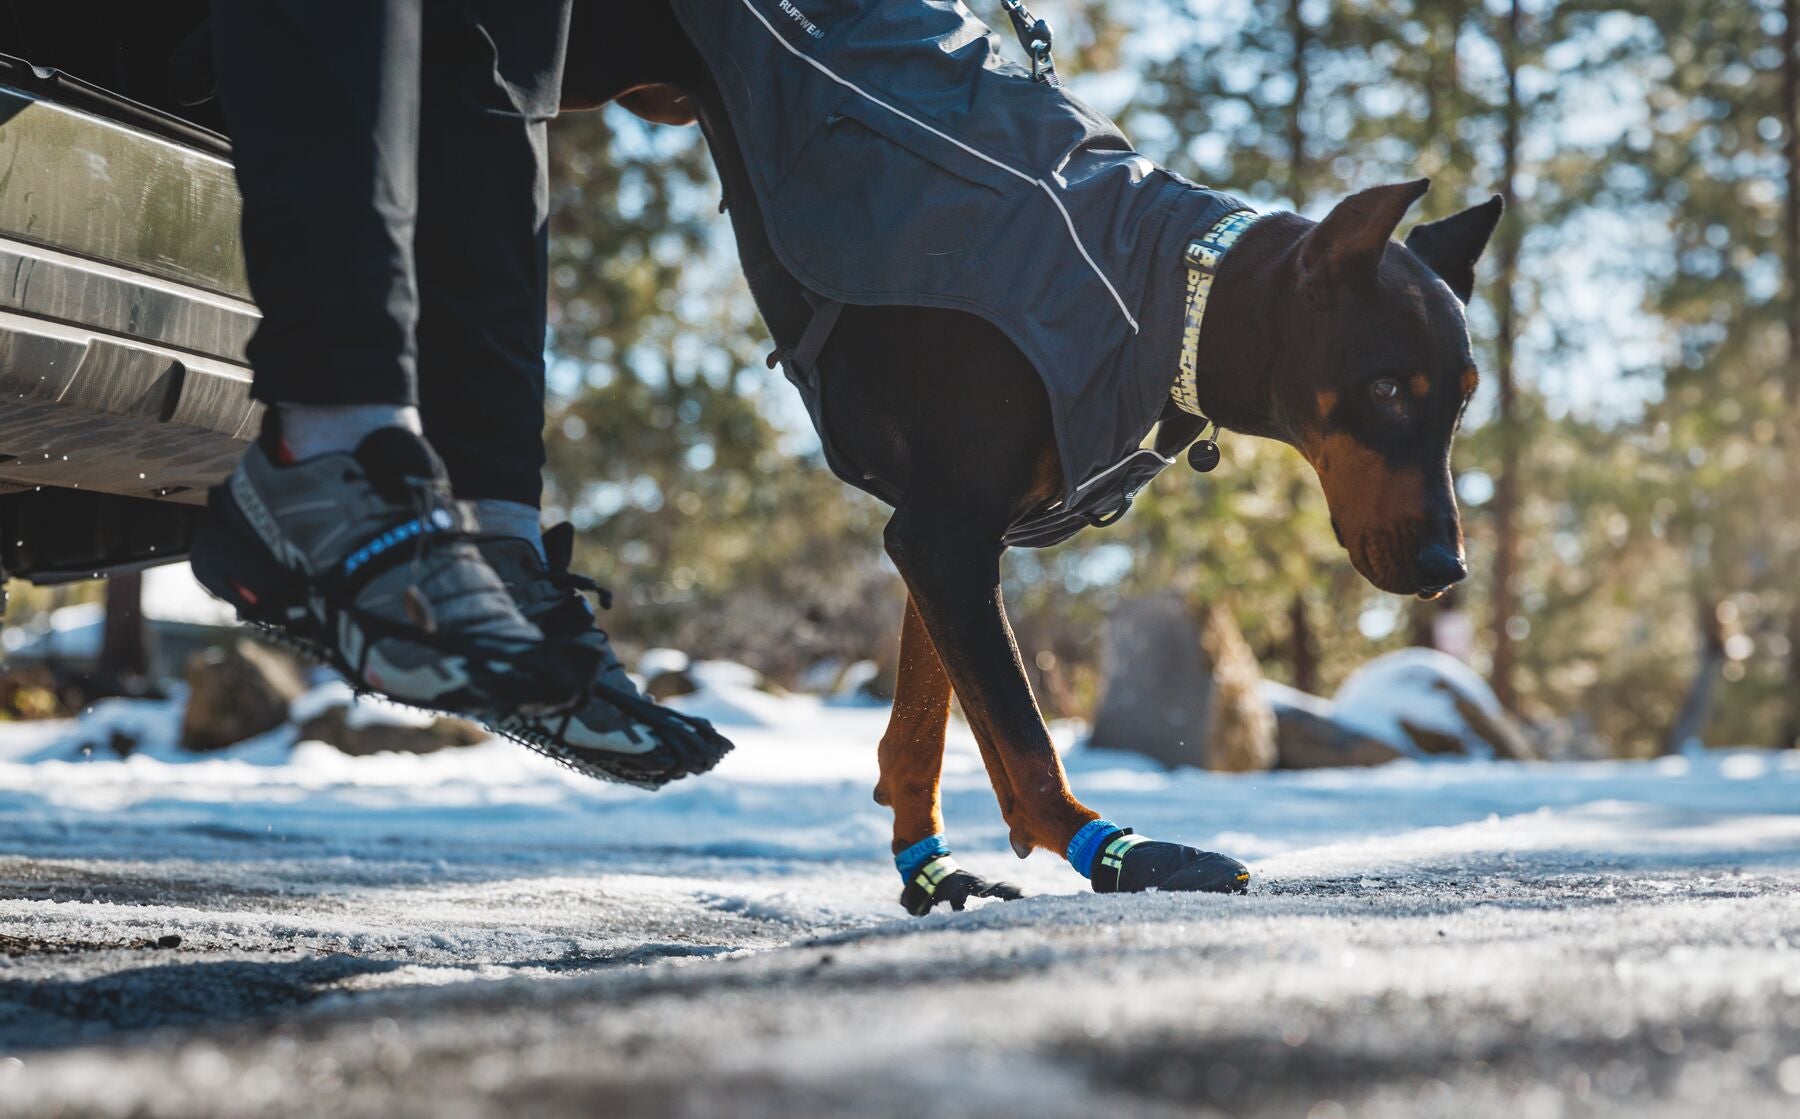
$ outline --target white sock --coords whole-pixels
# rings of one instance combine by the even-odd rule
[[[536,551],[541,561],[547,561],[543,545],[539,510],[531,505],[499,499],[476,499],[469,503],[473,510],[479,529],[486,534],[516,537],[528,541]]]
[[[401,427],[416,434],[423,433],[418,408],[409,406],[356,404],[329,406],[278,404],[282,438],[292,459],[299,461],[326,454],[353,452],[366,436],[384,427]]]

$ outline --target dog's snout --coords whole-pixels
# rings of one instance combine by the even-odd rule
[[[1415,574],[1423,590],[1432,593],[1440,593],[1468,576],[1468,568],[1458,550],[1443,543],[1427,543],[1421,548],[1415,562]]]

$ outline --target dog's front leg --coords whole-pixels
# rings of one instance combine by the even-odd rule
[[[921,620],[982,747],[1015,853],[1023,857],[1039,846],[1061,853],[1075,832],[1098,815],[1079,803],[1070,791],[1058,755],[1039,714],[1003,606],[999,580],[1000,530],[939,513],[927,513],[904,508],[897,510],[886,530],[887,549],[906,583]]]
[[[959,911],[969,896],[1016,898],[1023,894],[1009,883],[988,881],[959,868],[951,857],[940,807],[939,790],[952,686],[910,595],[904,617],[894,705],[879,748],[880,776],[874,792],[875,801],[894,810],[893,852],[903,881],[902,905],[918,916],[945,902]],[[987,758],[997,786],[1004,776],[995,770],[996,758]]]
[[[1022,858],[1041,846],[1064,856],[1102,892],[1134,892],[1149,889],[1216,892],[1242,891],[1249,881],[1248,870],[1226,856],[1138,836],[1105,821],[1075,798],[1036,704],[1004,610],[999,578],[1000,530],[951,513],[922,514],[902,506],[887,527],[886,544],[984,752],[1015,852]]]
[[[894,700],[888,725],[879,745],[880,774],[873,799],[894,811],[894,854],[944,830],[939,800],[939,786],[952,688],[910,595],[905,606]]]

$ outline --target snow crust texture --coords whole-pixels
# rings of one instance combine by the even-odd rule
[[[1015,861],[967,730],[954,728],[945,784],[950,839],[965,866],[1022,883],[1037,896],[914,921],[898,909],[886,814],[869,799],[884,712],[717,686],[689,700],[702,713],[730,718],[740,746],[714,775],[654,794],[588,783],[504,742],[416,757],[353,757],[276,737],[195,761],[167,747],[169,709],[117,704],[70,723],[0,727],[0,1116],[1175,1116],[1791,1116],[1800,1113],[1800,758],[1749,750],[1636,764],[1401,763],[1377,770],[1228,776],[1178,772],[1072,748],[1065,757],[1078,795],[1122,825],[1243,858],[1256,876],[1249,897],[1100,897],[1049,852]],[[144,746],[120,761],[102,747],[122,727]]]

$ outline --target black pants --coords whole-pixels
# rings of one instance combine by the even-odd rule
[[[547,183],[545,126],[559,95],[570,0],[215,0],[213,20],[221,99],[231,132],[244,207],[243,237],[249,280],[264,318],[248,348],[257,400],[298,404],[418,404],[428,438],[445,460],[458,496],[539,503],[543,462]]]

